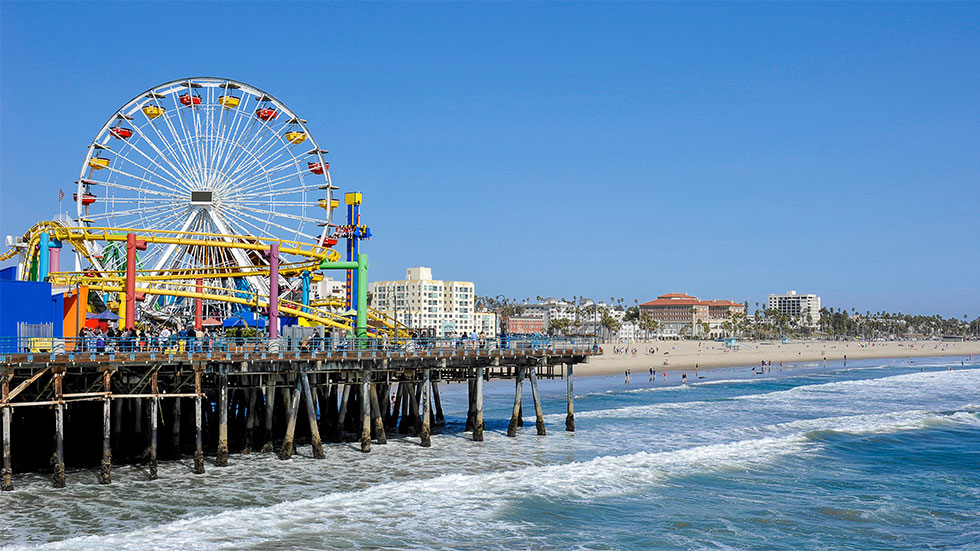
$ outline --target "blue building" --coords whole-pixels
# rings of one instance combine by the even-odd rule
[[[0,353],[24,352],[28,345],[23,341],[19,347],[17,339],[35,336],[63,337],[63,296],[59,293],[52,296],[52,285],[47,282],[16,281],[16,266],[0,270]]]

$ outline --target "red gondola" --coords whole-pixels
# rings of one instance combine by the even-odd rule
[[[114,137],[118,139],[127,139],[133,136],[133,130],[128,128],[122,127],[114,127],[109,129],[109,133]]]
[[[181,94],[179,98],[180,103],[186,106],[194,105],[198,105],[202,103],[202,99],[200,95]]]
[[[82,203],[87,206],[92,204],[96,202],[96,195],[89,193],[85,193],[82,197]],[[77,193],[73,193],[73,200],[77,202],[78,201],[78,197]]]
[[[328,247],[332,247],[338,244],[338,239],[334,237],[329,237],[325,239],[325,246]]]
[[[324,174],[325,170],[329,170],[329,162],[320,163],[316,162],[308,162],[308,167],[311,173],[320,175]]]
[[[256,116],[261,120],[267,122],[276,118],[278,113],[275,109],[269,108],[260,108],[256,110]]]

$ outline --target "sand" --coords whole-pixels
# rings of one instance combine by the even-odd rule
[[[739,341],[739,350],[729,350],[721,343],[713,341],[654,341],[641,343],[619,344],[604,344],[602,355],[591,357],[588,363],[576,366],[575,375],[597,375],[620,374],[629,368],[637,376],[647,372],[651,367],[658,371],[694,370],[695,366],[701,369],[760,365],[764,360],[777,365],[781,362],[788,364],[823,360],[834,361],[880,358],[899,358],[933,356],[980,356],[980,341],[954,342],[922,341],[896,341],[867,343],[852,341],[795,341],[785,344],[775,341]],[[628,354],[614,354],[613,349],[618,346],[629,346]],[[651,348],[659,349],[654,354],[648,353]],[[631,353],[635,346],[636,354]]]

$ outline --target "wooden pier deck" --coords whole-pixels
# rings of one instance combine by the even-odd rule
[[[71,466],[99,467],[99,482],[111,483],[113,463],[146,463],[150,479],[156,478],[157,461],[193,454],[195,474],[205,473],[205,456],[213,456],[215,467],[227,466],[230,453],[275,452],[282,460],[292,457],[296,444],[311,445],[314,458],[324,458],[323,440],[337,442],[357,438],[364,453],[396,434],[417,437],[422,447],[431,445],[430,432],[444,423],[438,384],[464,381],[468,386],[468,410],[465,430],[471,432],[473,441],[483,441],[483,383],[495,379],[515,379],[515,399],[507,436],[515,436],[522,422],[523,380],[530,382],[538,435],[546,434],[536,379],[567,378],[566,430],[574,431],[573,366],[586,361],[597,349],[591,341],[537,340],[502,347],[454,346],[417,346],[405,351],[368,348],[314,350],[278,348],[279,343],[257,342],[225,350],[195,351],[191,342],[182,353],[176,349],[105,352],[69,351],[0,354],[0,407],[3,419],[3,456],[0,489],[12,490],[14,466],[19,471],[52,470],[55,487],[65,485],[66,440]],[[14,438],[25,443],[17,448],[17,463],[11,450]]]

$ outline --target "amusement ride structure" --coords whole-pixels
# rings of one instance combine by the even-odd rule
[[[177,80],[158,85],[134,97],[110,116],[89,145],[73,195],[77,207],[74,220],[40,222],[15,240],[0,261],[19,257],[18,278],[74,288],[83,309],[97,313],[108,308],[119,312],[121,327],[131,328],[152,321],[201,327],[203,314],[224,318],[258,312],[268,317],[269,337],[277,337],[280,316],[296,317],[301,325],[323,326],[361,337],[398,337],[399,327],[392,318],[366,308],[366,256],[358,252],[358,241],[370,238],[370,229],[360,222],[361,193],[346,193],[347,224],[334,223],[333,212],[339,206],[325,154],[303,120],[280,100],[251,85],[225,78],[202,77]],[[347,270],[346,298],[321,297],[311,302],[310,287],[326,269]],[[60,252],[66,244],[74,249],[74,268],[64,271]],[[332,248],[342,239],[346,240],[346,258]]]

